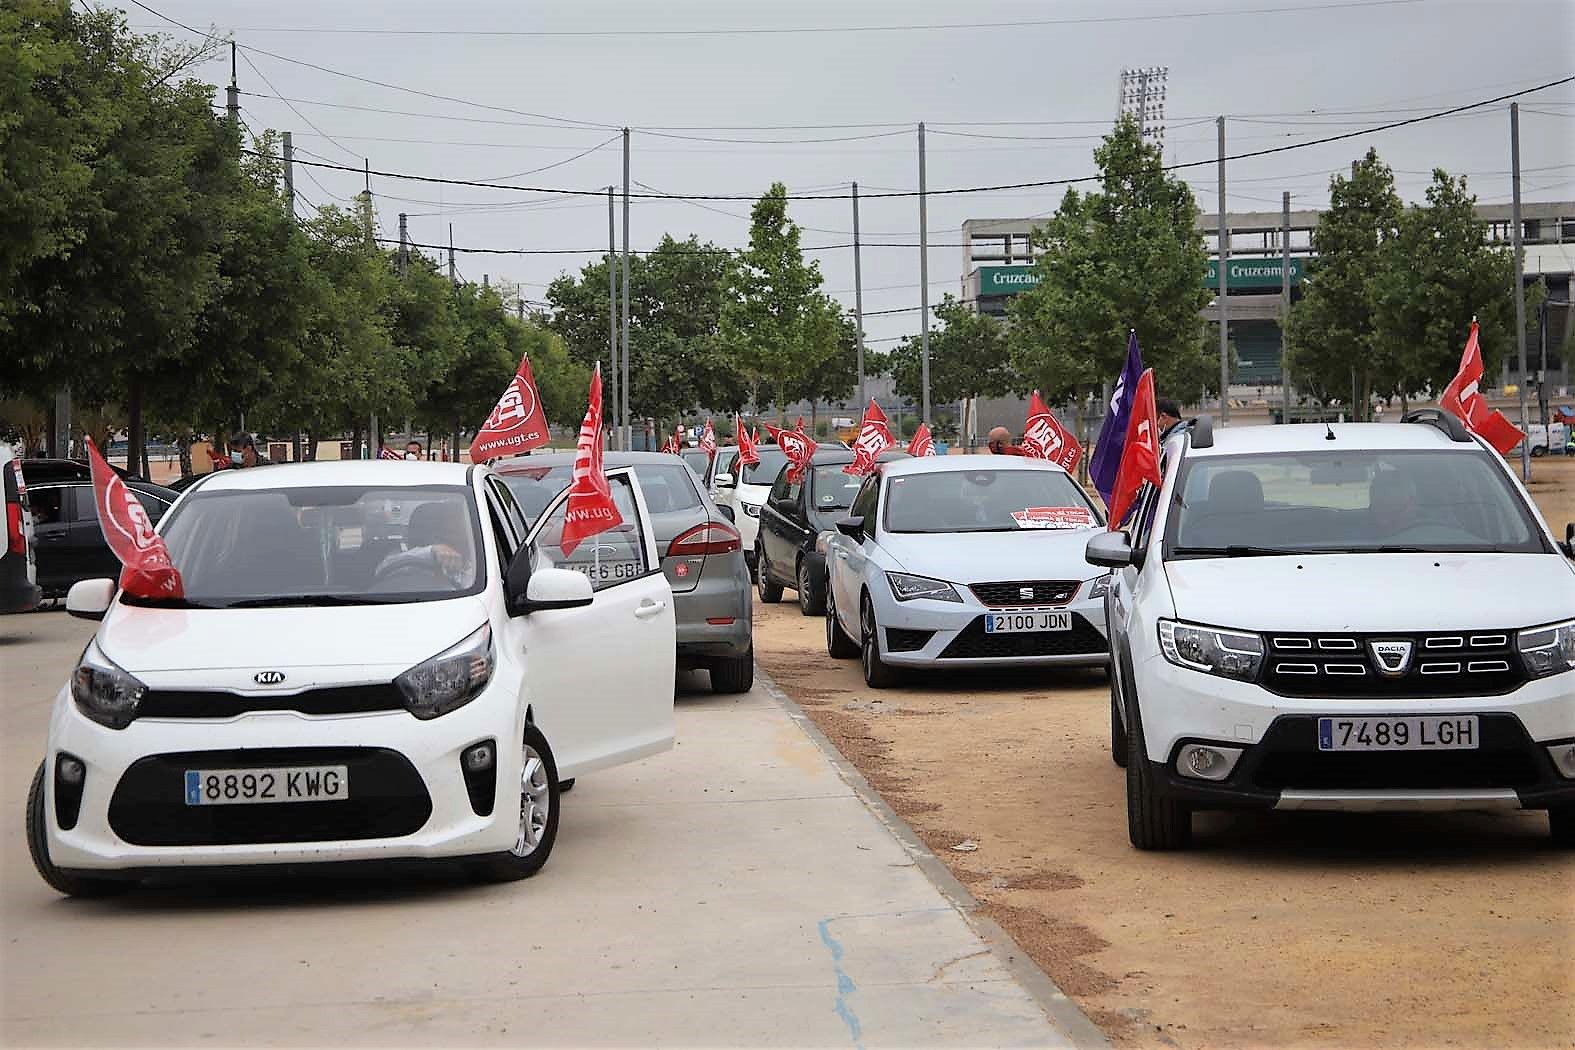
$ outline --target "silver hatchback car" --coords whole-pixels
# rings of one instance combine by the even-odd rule
[[[689,466],[677,455],[650,452],[606,452],[604,467],[631,467],[639,481],[662,557],[662,567],[674,598],[677,633],[677,659],[679,668],[708,669],[715,693],[748,692],[753,683],[752,616],[751,581],[738,530],[731,521],[731,508],[719,508]],[[493,463],[493,469],[506,482],[527,518],[533,521],[571,481],[574,452],[525,456]],[[594,587],[616,580],[621,566],[615,561],[599,561],[585,566]]]

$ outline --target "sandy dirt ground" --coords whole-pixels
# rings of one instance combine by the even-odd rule
[[[1122,773],[1108,758],[1108,688],[1101,671],[931,675],[879,694],[864,688],[856,662],[826,657],[822,620],[801,617],[790,593],[782,605],[757,605],[756,657],[1047,973],[1119,1043],[1137,1046],[1575,1047],[1575,857],[1549,848],[1543,814],[1473,815],[1203,814],[1198,819],[1197,848],[1184,854],[1143,854],[1128,846]],[[1533,493],[1558,534],[1575,516],[1575,462],[1558,458],[1535,463]]]

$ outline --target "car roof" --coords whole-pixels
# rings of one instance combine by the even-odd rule
[[[1420,450],[1478,452],[1482,447],[1475,441],[1455,442],[1439,427],[1424,423],[1294,423],[1285,425],[1214,426],[1212,448],[1187,448],[1186,458],[1285,452],[1330,452],[1344,450],[1386,451],[1397,450]]]
[[[1062,467],[1050,461],[1036,458],[985,454],[966,454],[953,456],[909,457],[892,461],[884,467],[883,472],[888,476],[892,476],[960,470],[1034,470],[1067,473]]]
[[[812,465],[852,463],[857,455],[854,450],[839,446],[819,446],[811,459]],[[907,452],[895,449],[889,449],[877,455],[876,462],[884,463],[904,459],[913,458]]]
[[[200,492],[247,491],[294,487],[327,486],[367,486],[384,487],[468,484],[471,465],[430,461],[384,460],[342,460],[269,465],[250,468],[229,468],[213,472],[201,486]]]
[[[491,468],[497,473],[506,475],[541,468],[550,468],[567,465],[572,466],[577,452],[555,452],[515,457],[495,463]],[[603,455],[603,467],[610,467],[658,464],[687,466],[678,455],[670,453],[635,451],[606,451]]]

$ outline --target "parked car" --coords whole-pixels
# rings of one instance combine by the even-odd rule
[[[105,540],[99,522],[92,480],[78,480],[28,485],[34,525],[38,582],[46,598],[62,597],[78,580],[119,576],[119,562]],[[177,492],[158,485],[132,480],[125,483],[143,506],[155,527],[179,496]],[[30,461],[24,469],[24,474],[30,473]]]
[[[761,445],[757,447],[758,464],[740,466],[736,449],[728,458],[725,465],[714,477],[718,505],[732,507],[752,579],[756,572],[755,555],[761,509],[769,491],[782,467],[787,461],[785,453],[776,445]]]
[[[832,657],[860,656],[866,683],[874,689],[893,685],[901,668],[1043,665],[1104,666],[1108,661],[1103,602],[1108,576],[1089,567],[1082,556],[1089,530],[1103,525],[1102,512],[1065,470],[1045,460],[971,455],[909,458],[887,463],[864,481],[836,535],[828,538],[827,648]]]
[[[148,873],[357,860],[446,858],[464,861],[483,879],[528,877],[546,864],[558,833],[560,781],[666,750],[674,739],[672,603],[637,478],[627,469],[608,472],[626,526],[603,537],[634,573],[595,589],[578,564],[594,556],[586,540],[566,559],[560,550],[564,500],[552,500],[529,528],[505,485],[486,468],[436,463],[334,462],[223,472],[187,495],[158,527],[184,580],[185,599],[138,599],[119,592],[111,578],[78,582],[67,596],[69,613],[103,621],[53,705],[47,749],[28,796],[26,831],[37,872],[58,892],[77,895],[107,894]]]
[[[701,480],[706,489],[715,497],[715,489],[714,480],[722,464],[725,464],[736,450],[736,446],[719,446],[714,454],[708,454],[698,447],[685,449],[679,454]]]
[[[825,613],[826,566],[825,553],[830,536],[834,534],[836,521],[846,516],[864,479],[843,471],[855,458],[855,452],[841,448],[822,448],[816,452],[802,482],[791,482],[787,466],[781,470],[761,509],[756,555],[758,592],[763,603],[780,602],[785,587],[795,589],[802,615],[817,616]],[[879,464],[909,457],[904,451],[887,451],[877,458]]]
[[[35,543],[28,488],[13,447],[8,443],[0,443],[0,491],[3,495],[6,535],[5,546],[0,551],[0,613],[26,612],[36,608],[41,598],[41,592],[36,580]]]
[[[29,458],[21,461],[23,473],[29,484],[38,485],[55,482],[81,481],[92,482],[90,465],[86,462],[61,458]],[[126,481],[147,481],[144,477],[131,474],[124,469],[113,464],[108,464],[112,471]]]
[[[1235,808],[1351,810],[1546,809],[1555,840],[1575,845],[1575,575],[1569,529],[1559,544],[1505,461],[1453,417],[1435,410],[1409,414],[1403,423],[1235,427],[1214,431],[1207,418],[1173,430],[1164,447],[1164,481],[1146,492],[1130,532],[1100,535],[1087,544],[1088,561],[1117,571],[1106,600],[1112,652],[1111,745],[1113,760],[1125,766],[1129,838],[1139,849],[1177,849],[1189,845],[1194,811]]]
[[[745,693],[753,686],[752,611],[749,574],[743,558],[739,533],[726,511],[713,502],[689,467],[673,454],[642,452],[607,452],[604,465],[632,468],[642,485],[663,570],[672,592],[677,625],[676,650],[678,667],[708,670],[712,687],[718,693]],[[513,458],[495,467],[531,520],[571,482],[574,453],[552,453]],[[609,549],[597,560],[580,565],[598,588],[629,576],[638,566]]]
[[[1553,423],[1546,425],[1533,423],[1528,425],[1527,432],[1531,444],[1530,455],[1535,458],[1545,456],[1551,451],[1564,451],[1575,434],[1567,424]],[[1511,458],[1519,455],[1520,443],[1510,453]]]

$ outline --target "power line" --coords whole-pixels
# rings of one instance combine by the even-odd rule
[[[290,110],[310,128],[352,158],[357,158],[358,154],[351,150],[336,139],[324,132],[291,103],[285,102]],[[246,61],[249,68],[277,95],[277,89],[243,49],[240,56]]]

